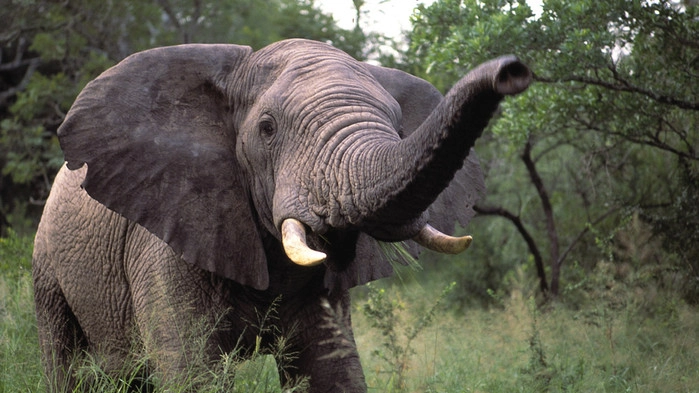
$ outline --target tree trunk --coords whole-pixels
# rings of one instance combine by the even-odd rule
[[[559,293],[560,265],[558,262],[560,254],[559,249],[559,239],[555,224],[553,209],[548,192],[536,168],[536,166],[531,154],[532,146],[532,138],[530,136],[526,143],[521,157],[526,167],[532,182],[535,187],[541,202],[547,230],[547,235],[549,242],[551,269],[551,276],[550,293],[553,297],[557,297]]]
[[[525,227],[519,216],[516,215],[501,207],[485,207],[477,205],[473,209],[479,214],[500,216],[512,222],[524,239],[534,260],[539,280],[539,286],[541,291],[545,296],[549,294],[549,289],[545,270],[543,258],[534,239]]]

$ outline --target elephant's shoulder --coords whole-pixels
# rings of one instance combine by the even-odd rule
[[[89,196],[82,186],[87,170],[86,166],[71,171],[64,165],[59,171],[52,186],[50,194],[45,206],[41,224],[40,231],[73,232],[98,232],[98,227],[113,226],[120,226],[128,221]]]

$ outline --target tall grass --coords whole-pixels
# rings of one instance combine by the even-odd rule
[[[226,391],[250,393],[282,392],[289,393],[305,391],[308,385],[306,380],[293,381],[289,386],[280,386],[276,364],[272,356],[257,349],[247,360],[242,360],[235,352],[225,355],[213,365],[206,365],[194,358],[191,369],[181,378],[176,381],[160,379],[157,373],[149,373],[149,367],[152,363],[152,356],[137,348],[130,355],[130,359],[120,370],[108,372],[100,356],[88,354],[76,360],[72,366],[72,372],[77,376],[75,392],[115,393],[147,391],[162,392],[217,392]],[[41,364],[33,299],[32,280],[30,275],[32,239],[11,233],[7,238],[0,238],[0,392],[42,392],[47,390],[47,382],[52,376],[45,376]],[[203,355],[205,340],[201,339]],[[201,338],[208,333],[202,331]],[[283,346],[283,339],[278,343]]]
[[[488,308],[447,309],[442,291],[448,283],[433,279],[421,283],[407,279],[380,282],[354,291],[353,316],[355,335],[370,392],[699,392],[699,310],[687,305],[671,291],[625,287],[612,279],[603,262],[599,270],[573,290],[584,291],[586,297],[572,308],[562,303],[539,307],[531,289],[536,287],[522,275],[515,275],[509,295],[497,299],[499,306]],[[37,338],[30,277],[26,265],[31,242],[16,239],[0,243],[0,256],[13,255],[17,263],[2,262],[0,273],[0,392],[45,392]],[[279,384],[274,359],[257,352],[250,361],[242,361],[232,354],[202,373],[200,369],[187,376],[179,386],[170,386],[153,376],[146,380],[157,391],[185,391],[196,385],[199,391],[275,392],[304,390],[303,384],[282,388]],[[144,374],[139,371],[148,366],[148,357],[137,354],[120,376],[109,375],[101,367],[98,359],[88,358],[76,366],[82,391],[124,392]]]
[[[390,345],[390,340],[378,329],[371,329],[375,316],[361,312],[361,303],[356,307],[354,319],[359,350],[371,392],[676,392],[699,392],[699,312],[672,297],[664,299],[665,309],[651,314],[640,304],[628,304],[621,308],[592,303],[574,310],[559,304],[541,309],[527,290],[514,289],[508,299],[500,299],[501,307],[489,309],[476,308],[463,311],[446,310],[436,316],[434,325],[427,328],[411,342],[413,351],[404,371],[404,386],[396,386],[382,356],[376,355],[376,349]],[[395,311],[405,323],[393,329],[405,330],[422,317],[439,293],[433,286],[390,284],[384,289],[393,295],[393,301],[405,305]]]
[[[72,368],[77,377],[76,392],[131,392],[135,391],[178,392],[217,392],[226,391],[252,393],[282,392],[274,358],[270,355],[257,351],[245,362],[234,353],[224,355],[220,361],[206,368],[194,367],[182,378],[175,382],[159,379],[157,374],[149,375],[148,370],[151,359],[149,355],[135,350],[130,359],[118,372],[107,372],[99,356],[88,355],[76,361]],[[46,392],[46,381],[41,364],[33,302],[32,280],[28,274],[16,275],[11,279],[0,274],[0,392]],[[306,382],[302,380],[283,388],[286,393],[305,391]]]
[[[29,274],[14,274],[11,280],[0,274],[0,392],[33,392],[43,390],[42,369],[39,350],[33,303],[32,283]]]
[[[0,392],[31,392],[43,390],[42,374],[43,370],[41,365],[33,303],[32,279],[30,275],[32,244],[32,237],[19,236],[11,230],[7,238],[0,238]]]

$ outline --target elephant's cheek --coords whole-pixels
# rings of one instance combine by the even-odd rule
[[[264,227],[264,229],[271,233],[277,233],[277,229],[275,228],[273,216],[273,204],[272,199],[273,191],[266,191],[271,187],[265,187],[265,185],[258,182],[254,187],[254,189],[251,193],[251,199],[259,220]]]
[[[289,218],[298,220],[308,227],[308,231],[321,234],[326,232],[328,228],[327,223],[323,220],[322,215],[317,214],[319,209],[315,209],[309,201],[309,192],[295,184],[288,182],[284,182],[281,184],[277,184],[277,188],[274,194],[273,203],[273,224],[277,229],[281,228],[282,223]]]

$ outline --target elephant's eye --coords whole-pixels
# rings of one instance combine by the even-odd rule
[[[259,126],[259,130],[262,137],[267,138],[271,138],[276,132],[276,126],[274,120],[271,118],[264,118],[260,121]]]

